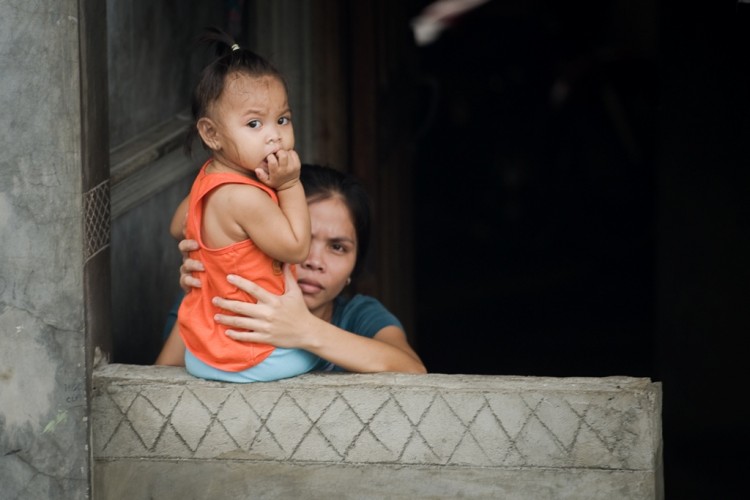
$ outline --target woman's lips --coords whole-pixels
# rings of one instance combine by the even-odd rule
[[[303,293],[310,294],[317,293],[323,289],[322,285],[315,281],[303,279],[299,279],[298,284]]]

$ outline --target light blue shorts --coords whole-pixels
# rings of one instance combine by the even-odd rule
[[[239,372],[224,371],[211,366],[198,359],[186,348],[185,353],[185,364],[187,372],[196,377],[204,379],[238,383],[261,382],[267,382],[297,376],[315,370],[322,369],[327,363],[317,356],[301,349],[287,349],[276,347],[268,357],[259,364]]]

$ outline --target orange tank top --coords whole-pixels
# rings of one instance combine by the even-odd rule
[[[226,173],[206,174],[206,167],[210,164],[210,160],[203,165],[191,189],[186,227],[186,238],[196,240],[201,248],[190,253],[190,258],[203,262],[205,272],[193,274],[202,281],[202,288],[193,288],[184,298],[178,312],[179,331],[188,350],[206,364],[225,371],[241,371],[256,365],[268,357],[274,349],[272,345],[237,341],[224,334],[227,327],[217,324],[213,318],[216,313],[231,314],[214,306],[211,301],[215,296],[248,302],[257,302],[254,298],[226,281],[227,274],[235,274],[251,280],[266,290],[279,295],[283,294],[285,289],[281,263],[268,256],[249,239],[221,248],[207,248],[202,239],[201,228],[205,197],[214,189],[225,184],[245,184],[254,186],[264,191],[278,204],[278,197],[275,191],[259,182],[238,174]]]

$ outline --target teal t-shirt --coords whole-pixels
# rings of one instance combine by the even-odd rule
[[[358,294],[350,298],[339,296],[334,300],[334,310],[331,323],[344,330],[365,337],[372,338],[382,329],[389,326],[396,326],[403,329],[402,323],[376,299],[372,297]],[[345,371],[329,362],[325,369],[337,371]]]
[[[365,337],[372,338],[382,329],[388,326],[396,326],[403,329],[401,322],[375,298],[358,294],[351,297],[338,296],[334,302],[334,310],[331,323],[344,330]],[[169,313],[163,334],[164,340],[169,334],[177,319],[177,311],[184,295],[181,293]],[[322,370],[333,371],[345,371],[339,367],[328,362]]]

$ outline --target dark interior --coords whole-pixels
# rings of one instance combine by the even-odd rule
[[[490,2],[463,16],[433,44],[419,49],[420,72],[437,97],[424,99],[420,116],[429,116],[418,149],[414,180],[417,347],[431,370],[450,373],[521,374],[564,376],[639,375],[663,382],[666,498],[740,498],[743,472],[747,469],[747,412],[740,403],[748,375],[744,337],[750,329],[750,213],[746,200],[750,179],[747,166],[750,131],[750,5],[740,2],[591,2]]]

